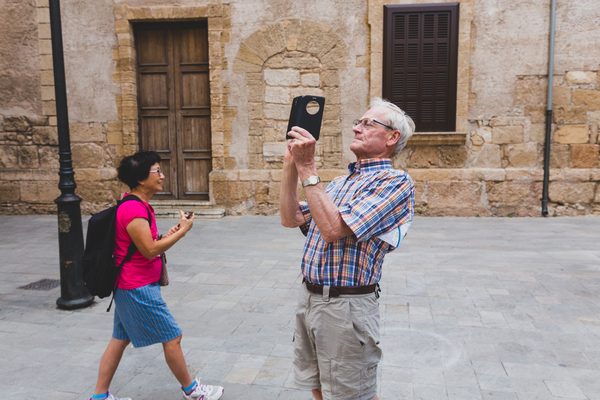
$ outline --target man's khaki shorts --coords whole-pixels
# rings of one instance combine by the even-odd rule
[[[377,391],[377,367],[381,357],[379,325],[380,317],[378,300],[375,293],[363,295],[342,295],[338,297],[327,298],[322,295],[309,292],[303,283],[299,296],[296,314],[296,324],[294,336],[294,370],[295,382],[298,387],[311,390],[321,388],[324,400],[373,400]]]

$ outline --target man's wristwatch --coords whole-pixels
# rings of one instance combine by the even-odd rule
[[[317,184],[321,181],[319,177],[320,176],[310,176],[307,180],[302,183],[302,187],[312,186]]]

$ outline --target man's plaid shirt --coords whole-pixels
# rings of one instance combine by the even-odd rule
[[[414,185],[411,178],[406,172],[392,169],[391,159],[373,159],[359,161],[349,165],[350,175],[336,178],[327,186],[326,192],[338,208],[341,216],[355,234],[329,243],[324,241],[312,217],[307,202],[300,202],[300,208],[307,223],[300,227],[307,237],[302,264],[303,276],[312,283],[331,286],[364,286],[377,283],[381,277],[381,268],[385,254],[396,248],[377,237],[413,220],[414,211]]]

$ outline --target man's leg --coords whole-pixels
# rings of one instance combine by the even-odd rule
[[[165,359],[172,373],[184,388],[188,387],[194,382],[189,373],[181,347],[181,342],[182,334],[180,336],[168,342],[163,343]]]
[[[125,349],[130,342],[131,341],[121,340],[113,338],[112,337],[101,359],[99,369],[97,383],[94,394],[103,394],[107,393],[111,382],[117,369]]]

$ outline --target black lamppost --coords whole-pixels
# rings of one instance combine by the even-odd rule
[[[55,201],[58,207],[59,249],[60,267],[61,297],[56,301],[59,308],[70,310],[89,306],[95,298],[89,294],[83,282],[82,260],[84,248],[80,204],[82,199],[74,193],[76,186],[72,164],[65,77],[61,22],[59,0],[49,0],[54,77],[60,164],[59,174],[60,178],[59,187],[61,194]]]

